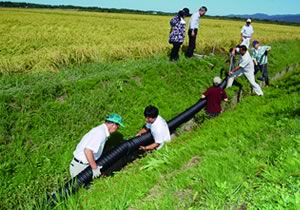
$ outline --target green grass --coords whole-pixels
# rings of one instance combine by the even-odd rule
[[[300,152],[300,131],[299,127],[300,119],[300,109],[299,86],[300,67],[295,72],[291,73],[273,87],[265,90],[265,97],[248,97],[235,109],[223,114],[219,118],[207,121],[199,128],[192,132],[184,134],[163,149],[155,152],[129,166],[124,170],[113,177],[97,180],[90,190],[82,190],[62,205],[57,209],[189,209],[237,209],[245,207],[249,209],[299,209],[300,201]]]
[[[25,208],[40,199],[45,193],[56,189],[69,179],[69,163],[72,157],[72,153],[80,139],[89,129],[101,122],[105,115],[111,112],[117,112],[125,117],[126,129],[119,130],[127,138],[131,136],[144,124],[142,113],[145,106],[151,103],[159,107],[162,114],[166,119],[170,119],[197,101],[201,93],[210,85],[212,77],[219,74],[219,70],[224,66],[222,57],[215,57],[204,60],[187,60],[183,58],[176,64],[169,62],[167,56],[157,56],[138,60],[131,60],[100,64],[88,64],[78,67],[70,67],[55,73],[46,73],[5,75],[0,78],[0,169],[0,193],[0,209]],[[176,140],[173,148],[173,144],[161,152],[156,153],[134,164],[114,177],[95,182],[93,189],[105,189],[100,197],[107,194],[102,205],[108,205],[109,209],[122,208],[127,205],[135,205],[142,206],[139,201],[157,181],[160,174],[169,173],[182,165],[190,156],[192,151],[198,151],[194,145],[189,146],[183,141]],[[270,56],[270,72],[273,74],[285,67],[299,62],[296,52],[300,52],[299,41],[288,41],[272,44],[273,50]],[[90,197],[87,191],[82,191],[67,203],[69,208],[82,207],[86,202],[89,208],[97,208],[99,197]],[[208,128],[204,128],[198,132],[183,135],[180,140],[195,138]],[[211,130],[215,131],[220,119],[213,121]],[[182,160],[167,158],[182,154]],[[208,62],[215,64],[215,68],[211,71]],[[119,183],[133,183],[132,186],[123,186]],[[155,162],[159,157],[163,157],[163,161]],[[213,146],[220,147],[222,143],[218,142]],[[145,170],[139,169],[146,165]]]

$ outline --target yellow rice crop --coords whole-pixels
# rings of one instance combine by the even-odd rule
[[[14,9],[0,9],[0,74],[19,72],[57,71],[61,66],[76,65],[91,62],[101,62],[131,58],[139,58],[159,53],[165,53],[171,48],[168,43],[169,21],[171,17],[163,16],[137,15],[104,13],[52,10]],[[219,20],[209,19],[203,19],[197,44],[198,51],[207,53],[214,47],[218,50],[224,50],[238,43],[240,30],[244,23],[240,21]],[[300,39],[300,27],[257,23],[254,20],[255,38],[262,40],[267,43],[277,40]]]

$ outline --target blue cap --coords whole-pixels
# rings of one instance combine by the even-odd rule
[[[108,115],[105,119],[106,121],[114,123],[120,125],[121,127],[125,127],[125,126],[122,121],[123,121],[123,119],[120,115],[116,114],[112,114]]]
[[[254,48],[256,45],[256,44],[260,43],[258,42],[260,41],[254,40],[252,44]]]

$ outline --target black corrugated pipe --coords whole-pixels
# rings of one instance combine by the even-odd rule
[[[153,138],[150,132],[146,134],[141,136],[132,138],[122,143],[118,146],[106,154],[101,157],[96,161],[97,165],[103,166],[102,171],[106,170],[123,157],[139,149],[140,146],[145,146],[150,144],[154,142]],[[87,167],[87,168],[75,177],[65,184],[65,186],[58,191],[59,198],[62,199],[77,191],[79,187],[87,185],[92,181],[92,171],[91,167]],[[181,125],[186,122],[190,120],[201,110],[205,107],[206,100],[201,100],[186,110],[169,121],[168,124],[171,134]],[[55,204],[58,199],[56,195],[52,194],[50,201],[51,205]],[[224,89],[227,83],[227,79],[224,79],[220,85],[220,87]]]

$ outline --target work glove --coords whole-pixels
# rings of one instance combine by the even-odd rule
[[[268,55],[268,51],[266,50],[264,53],[265,57],[266,56]]]
[[[93,174],[93,179],[98,178],[101,174],[101,172],[102,166],[97,166],[97,168],[92,170]]]

